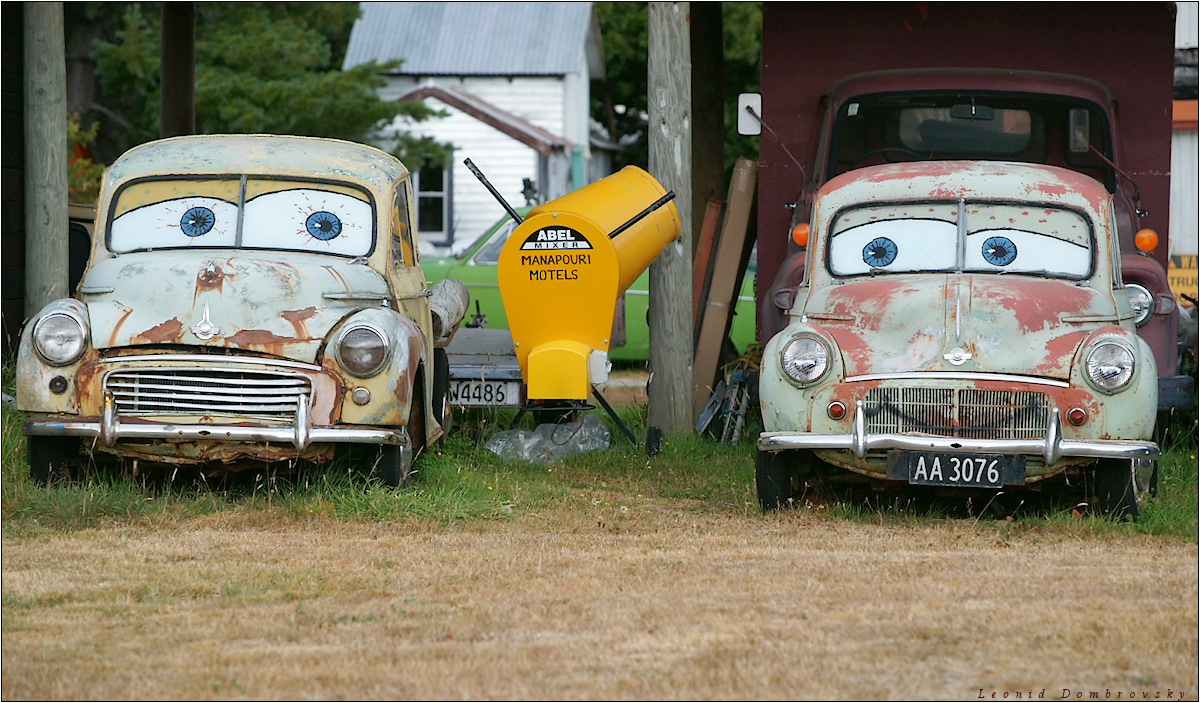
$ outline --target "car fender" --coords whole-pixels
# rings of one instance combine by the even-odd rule
[[[426,418],[432,418],[430,397],[431,393],[432,371],[431,351],[426,336],[412,319],[394,310],[385,308],[371,308],[348,315],[329,335],[323,361],[323,366],[336,369],[343,379],[345,389],[341,404],[341,423],[386,426],[399,426],[408,424],[412,402],[422,402],[426,412]],[[336,349],[331,347],[337,344],[343,331],[358,324],[365,324],[385,333],[389,342],[389,358],[380,371],[369,377],[358,377],[340,366]],[[413,393],[419,373],[424,375],[424,397],[415,399]],[[369,401],[361,404],[354,399],[357,390],[360,400],[364,390],[369,394]]]
[[[87,307],[82,301],[66,298],[53,301],[48,304],[28,321],[22,331],[18,349],[16,377],[16,392],[19,409],[25,412],[65,414],[76,414],[80,412],[76,390],[76,375],[81,365],[97,356],[91,342],[91,327]],[[55,312],[65,312],[83,321],[87,337],[85,353],[73,363],[60,366],[53,365],[44,360],[35,349],[33,341],[33,330],[41,319]],[[63,377],[67,382],[63,392],[55,393],[51,388],[51,381],[57,377]]]

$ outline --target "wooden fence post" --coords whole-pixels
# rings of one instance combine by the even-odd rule
[[[25,316],[30,317],[51,301],[68,296],[68,211],[66,83],[63,4],[59,2],[29,2],[24,6],[24,20],[25,240]]]
[[[649,307],[650,352],[649,423],[667,432],[688,432],[694,426],[692,389],[693,385],[692,282],[692,188],[691,67],[689,2],[651,2],[648,7],[648,51],[649,171],[669,190],[674,191],[682,225],[680,237],[665,248],[650,268]]]

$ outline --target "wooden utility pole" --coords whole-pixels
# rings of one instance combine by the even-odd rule
[[[195,2],[167,2],[162,4],[160,126],[161,137],[167,137],[194,134],[196,130],[195,115]]]
[[[650,268],[649,317],[650,344],[649,423],[671,433],[690,431],[694,426],[692,389],[693,385],[692,272],[693,195],[692,188],[692,71],[689,14],[692,4],[687,2],[651,2],[648,7],[649,171],[669,190],[674,191],[682,225],[680,237],[665,248]]]
[[[66,84],[63,4],[59,2],[31,2],[24,5],[24,101],[25,162],[24,166],[25,226],[25,315],[30,318],[50,301],[68,296],[68,216]]]

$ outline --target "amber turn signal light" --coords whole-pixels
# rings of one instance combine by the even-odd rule
[[[807,247],[810,233],[810,225],[807,223],[803,223],[796,225],[792,232],[792,239],[799,247]]]
[[[1135,245],[1141,252],[1149,253],[1155,250],[1158,245],[1158,234],[1152,229],[1146,228],[1137,232],[1135,236]]]

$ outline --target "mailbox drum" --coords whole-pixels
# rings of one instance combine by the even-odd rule
[[[676,207],[670,201],[636,219],[667,194],[661,185],[644,170],[632,166],[533,210],[507,241],[498,262],[498,279],[516,351],[528,389],[528,399],[583,400],[589,396],[592,383],[603,381],[607,371],[607,354],[617,299],[680,232],[680,221]]]

